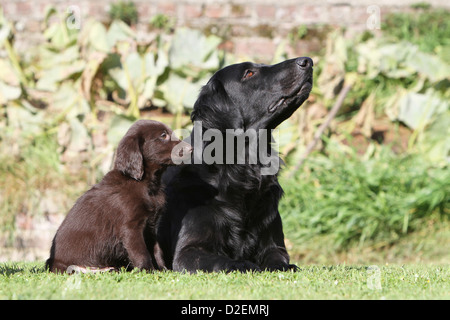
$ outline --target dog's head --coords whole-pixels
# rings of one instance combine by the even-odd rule
[[[307,99],[312,88],[313,62],[309,57],[301,57],[270,66],[248,62],[228,66],[217,72],[202,89],[191,116],[192,121],[202,121],[205,128],[209,129],[213,128],[221,130],[226,129],[272,129],[291,116],[294,111]]]
[[[189,156],[193,148],[188,143],[180,141],[174,134],[170,128],[164,124],[156,121],[148,120],[140,120],[132,125],[120,142],[117,149],[114,168],[120,171],[124,174],[136,180],[142,180],[146,168],[159,169],[170,165],[174,165],[173,158]]]

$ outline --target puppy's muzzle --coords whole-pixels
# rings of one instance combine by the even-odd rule
[[[186,161],[191,158],[191,154],[193,151],[193,147],[188,143],[184,141],[180,141],[178,144],[173,147],[171,155],[172,160],[174,164],[179,164],[182,162]]]

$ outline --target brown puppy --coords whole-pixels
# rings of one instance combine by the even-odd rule
[[[160,269],[164,267],[161,251],[156,241],[155,230],[159,215],[165,205],[164,193],[161,187],[161,176],[167,166],[173,165],[172,157],[188,157],[192,150],[191,145],[172,137],[172,131],[162,123],[149,120],[138,120],[128,131],[119,144],[114,167],[101,181],[79,198],[62,223],[53,240],[49,258],[45,265],[51,272],[65,272],[69,266],[78,266],[83,270],[90,268],[118,269],[122,267],[129,269],[136,268],[148,270]]]

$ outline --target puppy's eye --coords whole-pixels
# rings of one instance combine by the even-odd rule
[[[169,138],[169,134],[168,136],[167,132],[164,131],[161,135],[160,137],[164,140],[167,140]]]
[[[244,72],[243,79],[248,79],[254,76],[255,74],[255,72],[251,70],[247,70]]]

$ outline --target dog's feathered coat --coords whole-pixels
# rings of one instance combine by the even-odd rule
[[[258,160],[257,164],[208,164],[192,164],[169,168],[163,177],[167,187],[167,209],[162,218],[158,231],[158,239],[164,254],[166,266],[175,270],[194,272],[198,270],[213,271],[228,270],[288,270],[296,267],[289,263],[289,256],[285,247],[281,220],[278,210],[278,204],[283,192],[278,182],[276,174],[263,175],[261,171],[265,166]],[[312,86],[312,60],[308,58],[297,58],[272,66],[245,63],[229,66],[217,72],[203,88],[195,105],[191,117],[193,121],[202,121],[202,133],[209,129],[219,130],[223,136],[223,141],[236,138],[231,134],[227,134],[226,129],[256,130],[259,134],[268,134],[266,150],[271,150],[269,145],[272,140],[270,131],[291,115],[307,98]],[[234,150],[249,156],[248,144],[245,150]],[[191,144],[196,145],[194,140],[196,135],[195,128],[191,136]],[[205,148],[211,142],[203,141],[201,145]]]

